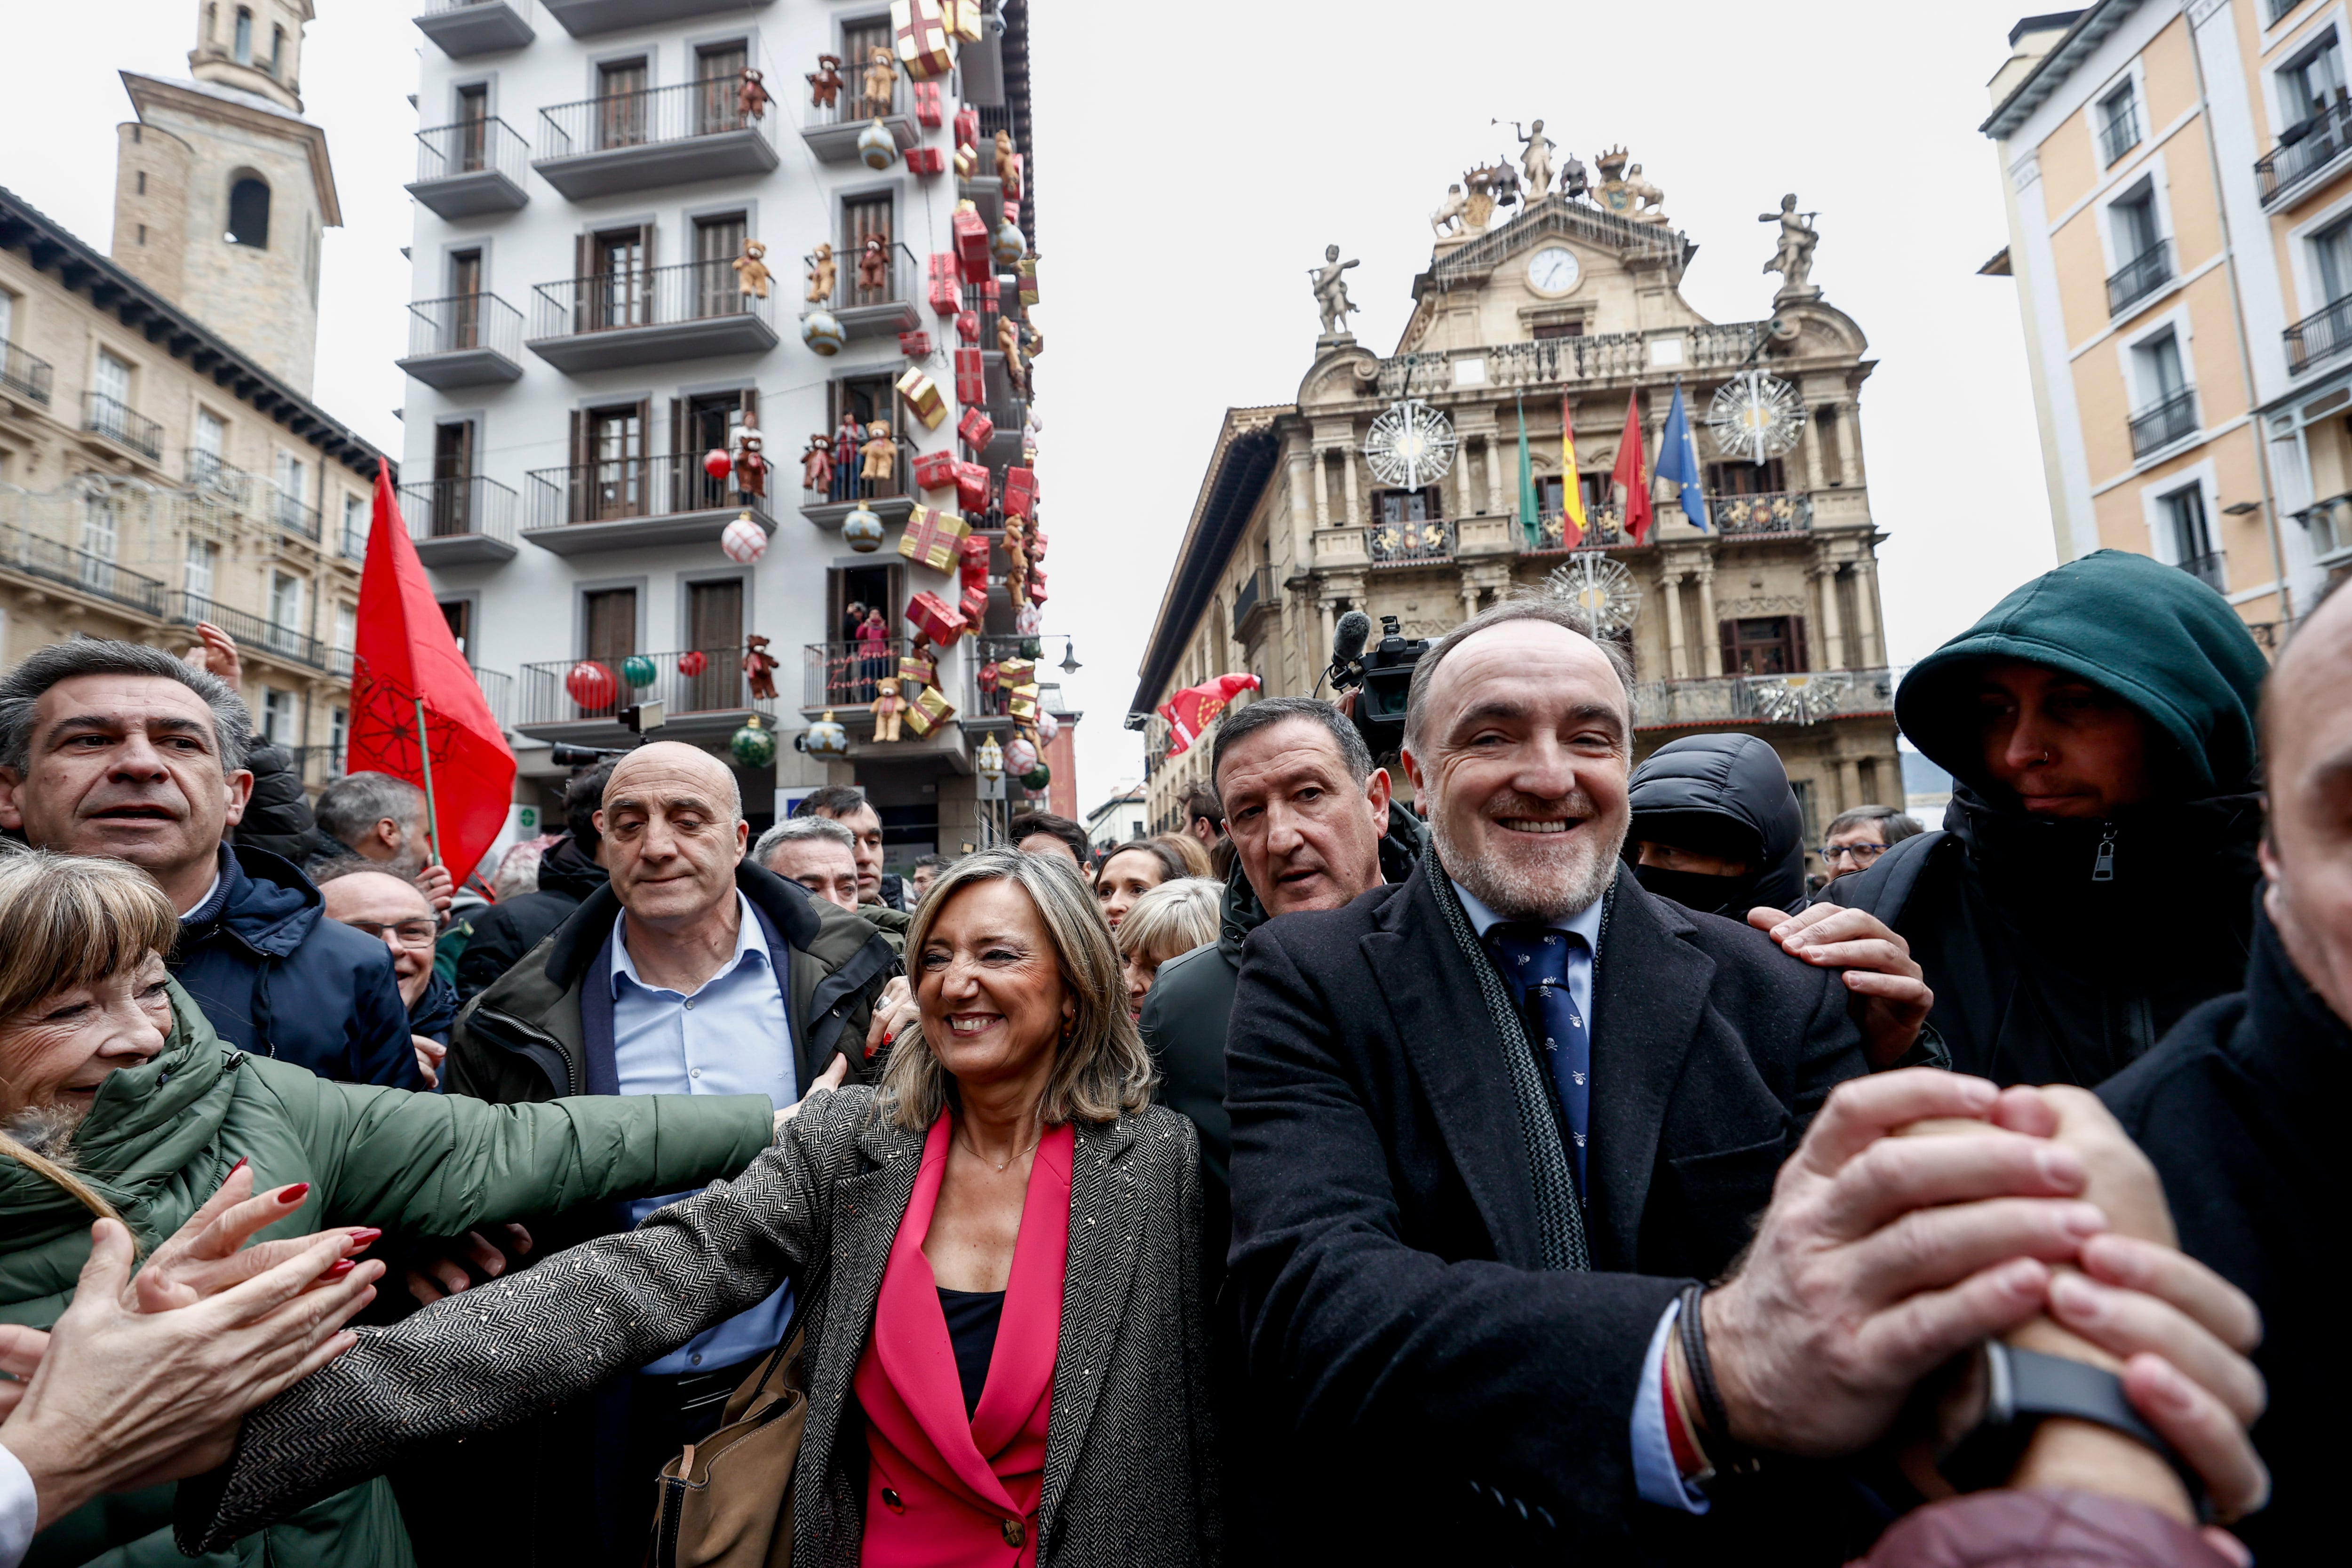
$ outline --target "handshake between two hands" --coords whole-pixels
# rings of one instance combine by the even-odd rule
[[[307,1184],[254,1194],[252,1171],[241,1161],[215,1194],[141,1265],[131,1235],[119,1220],[99,1220],[72,1303],[49,1332],[0,1324],[0,1369],[17,1381],[0,1383],[0,1440],[33,1476],[43,1528],[100,1494],[145,1487],[204,1472],[227,1460],[244,1415],[358,1342],[342,1326],[373,1299],[383,1263],[354,1260],[380,1233],[351,1226],[247,1247],[258,1231],[298,1212]]]

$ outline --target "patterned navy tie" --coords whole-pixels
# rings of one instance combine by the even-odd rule
[[[1571,1136],[1571,1160],[1580,1197],[1590,1202],[1586,1175],[1590,1108],[1591,1037],[1588,1023],[1574,1002],[1567,979],[1570,952],[1586,950],[1584,939],[1576,933],[1527,924],[1497,924],[1488,932],[1501,974],[1517,1002],[1531,1046],[1549,1074]]]

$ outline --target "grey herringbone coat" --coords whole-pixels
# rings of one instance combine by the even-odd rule
[[[184,1547],[223,1544],[308,1501],[377,1472],[415,1443],[509,1426],[675,1349],[698,1332],[758,1302],[783,1280],[826,1282],[805,1310],[810,1415],[795,1475],[795,1562],[803,1568],[856,1568],[862,1536],[864,1452],[852,1378],[870,1336],[882,1272],[913,1188],[924,1140],[873,1116],[871,1089],[811,1095],[777,1144],[735,1181],[656,1212],[636,1229],[561,1252],[519,1274],[443,1300],[389,1329],[360,1331],[360,1345],[247,1417],[232,1464],[200,1481],[182,1483],[178,1529]],[[1039,1568],[1216,1565],[1223,1559],[1219,1482],[1206,1387],[1206,1330],[1196,1282],[1200,1197],[1197,1140],[1190,1121],[1156,1106],[1108,1125],[1077,1124],[1065,1291],[1039,1518]]]

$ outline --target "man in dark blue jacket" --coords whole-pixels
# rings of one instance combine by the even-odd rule
[[[406,1018],[383,944],[324,918],[320,894],[293,865],[257,847],[226,847],[223,835],[241,818],[253,780],[243,761],[252,740],[247,709],[226,683],[154,647],[86,638],[41,649],[0,681],[0,826],[43,848],[125,859],[145,870],[182,913],[183,937],[172,967],[226,1042],[343,1080],[420,1088]]]

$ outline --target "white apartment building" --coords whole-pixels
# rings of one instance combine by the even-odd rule
[[[755,826],[786,788],[857,782],[884,816],[892,866],[972,835],[971,731],[1003,726],[975,679],[998,645],[967,637],[940,660],[939,680],[958,715],[927,735],[875,742],[870,709],[912,631],[902,612],[916,593],[958,602],[958,579],[901,556],[898,536],[918,500],[995,520],[914,486],[917,455],[947,451],[1001,471],[1021,461],[1026,405],[996,347],[999,311],[1018,321],[1020,287],[1007,263],[983,285],[955,282],[951,221],[960,201],[974,203],[1002,263],[1007,217],[1034,236],[1030,204],[1007,205],[993,153],[999,130],[1027,163],[1026,0],[986,0],[948,74],[920,84],[898,69],[879,101],[866,68],[895,41],[887,0],[425,0],[421,59],[402,500],[406,521],[455,632],[477,665],[516,672],[512,718],[526,797],[541,804],[564,777],[548,745],[627,745],[618,714],[635,701],[665,704],[665,735],[729,755],[729,739],[754,715],[783,741],[773,768],[737,769]],[[898,448],[891,479],[866,480],[849,464],[822,490],[803,489],[802,454],[812,438],[834,441],[845,420],[887,422]],[[825,305],[844,341],[830,356],[803,344],[808,266],[829,244],[839,279]],[[755,428],[768,465],[763,497],[704,467],[708,453],[739,453]],[[986,385],[957,387],[958,313],[977,317]],[[827,711],[847,731],[847,757],[820,761],[792,743]],[[895,386],[910,367],[937,384],[945,416],[928,429]],[[721,533],[745,513],[770,537],[756,562],[730,559]],[[852,642],[851,605],[881,607],[891,640],[881,651]],[[742,668],[748,637],[776,661],[773,700],[756,694]],[[886,525],[879,549],[852,549],[843,521],[863,508]],[[745,292],[741,261],[749,241],[764,246],[768,293]],[[988,413],[995,434],[979,449],[957,436],[968,405]],[[959,112],[980,144],[968,178],[955,167]],[[830,57],[843,85],[824,105],[807,80]],[[1000,585],[984,628],[1009,634],[1013,619]],[[744,93],[745,70],[761,73],[769,103]],[[861,272],[859,258],[875,236],[884,261]]]

